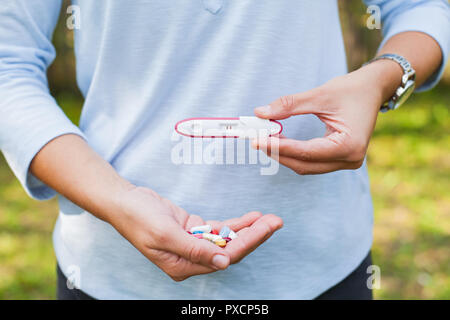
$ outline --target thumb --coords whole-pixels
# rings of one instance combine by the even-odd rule
[[[311,90],[305,92],[291,95],[283,96],[272,102],[269,105],[258,107],[254,109],[255,115],[261,118],[279,120],[288,118],[294,115],[305,114],[310,113],[314,113],[314,104],[313,100],[315,96],[315,90]]]
[[[209,241],[198,239],[180,228],[180,232],[174,233],[164,241],[165,250],[176,254],[196,264],[199,264],[216,269],[224,269],[228,267],[230,263],[230,257],[223,249]]]

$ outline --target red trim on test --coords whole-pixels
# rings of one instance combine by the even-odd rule
[[[239,138],[239,136],[197,136],[185,134],[178,130],[178,126],[180,123],[189,121],[194,120],[239,120],[239,117],[198,117],[196,118],[189,118],[179,121],[175,124],[175,131],[179,134],[187,137],[196,138]],[[279,134],[283,131],[283,125],[279,121],[270,119],[270,121],[275,122],[280,125],[280,131],[277,133],[269,135],[269,136],[273,136]]]

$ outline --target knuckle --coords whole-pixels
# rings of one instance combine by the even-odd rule
[[[288,95],[284,96],[281,96],[279,99],[280,104],[282,107],[284,109],[288,111],[292,110],[294,108],[295,102],[295,97],[292,95]]]
[[[301,167],[297,167],[294,171],[299,175],[304,175],[308,174],[307,170],[305,168]]]
[[[169,240],[169,236],[168,233],[164,230],[158,228],[154,230],[153,231],[153,240],[159,245],[165,244]]]
[[[314,93],[315,101],[320,105],[328,105],[332,103],[332,100],[330,92],[325,86],[321,86],[314,89]]]
[[[295,149],[291,152],[294,154],[300,159],[304,161],[314,161],[314,153],[303,150],[297,149]]]
[[[364,160],[366,153],[366,143],[362,141],[354,139],[350,144],[349,152],[348,156],[348,160],[356,162],[360,162]]]
[[[165,260],[165,262],[162,267],[163,271],[171,278],[175,281],[177,282],[185,280],[187,277],[183,272],[183,268],[180,257],[174,258],[174,256],[170,254],[170,258]]]
[[[175,281],[176,282],[181,282],[187,279],[189,277],[185,276],[169,275],[171,279]]]
[[[248,245],[246,241],[242,238],[241,239],[238,244],[237,252],[239,252],[239,255],[238,260],[240,261],[246,254],[248,250]]]
[[[361,162],[361,164],[364,158],[365,158],[366,152],[365,146],[360,146],[355,150],[354,154],[354,158],[357,162]]]
[[[271,213],[266,214],[266,217],[271,218],[269,219],[276,220],[280,225],[281,223],[281,227],[283,225],[283,221],[280,217],[275,214]]]
[[[350,169],[359,169],[362,165],[364,161],[362,160],[354,162],[353,162],[350,167]]]
[[[201,247],[196,245],[191,245],[190,249],[189,250],[189,259],[194,263],[199,263],[201,260],[202,255],[203,251]]]
[[[152,190],[141,186],[137,186],[135,189],[137,191],[154,197],[159,200],[161,200],[161,196],[159,194]]]
[[[267,238],[271,235],[272,231],[269,225],[267,224],[263,224],[258,228],[260,228],[260,232],[262,236],[262,239],[266,239]]]
[[[261,218],[263,216],[262,212],[258,211],[253,211],[248,213],[258,217],[259,218]]]

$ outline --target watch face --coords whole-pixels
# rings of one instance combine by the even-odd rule
[[[407,100],[414,90],[415,89],[415,85],[414,81],[408,81],[404,88],[399,88],[399,90],[397,90],[397,94],[398,98],[395,105],[394,109],[398,108],[401,105]]]

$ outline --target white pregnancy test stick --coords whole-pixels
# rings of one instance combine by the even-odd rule
[[[272,136],[281,133],[283,129],[282,125],[278,121],[263,119],[252,116],[240,116],[242,117],[230,118],[191,118],[180,121],[175,125],[175,131],[182,135],[194,138],[254,138],[264,136]]]

